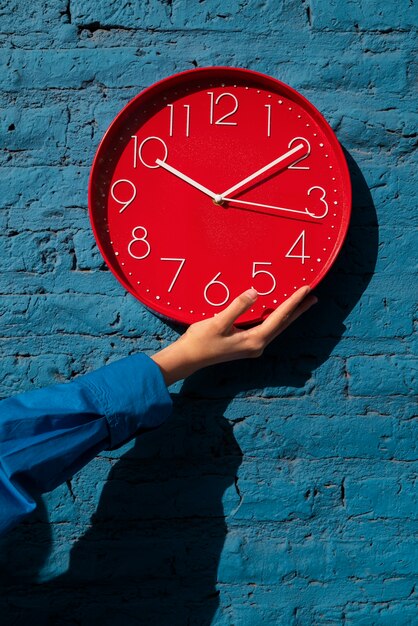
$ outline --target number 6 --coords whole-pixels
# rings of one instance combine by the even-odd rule
[[[230,293],[228,288],[223,282],[216,280],[220,275],[221,273],[220,271],[206,286],[204,290],[204,297],[206,301],[210,304],[214,306],[221,306],[227,302],[230,296]],[[225,289],[227,294],[225,298],[222,302],[216,303],[212,301],[209,300],[207,296],[207,291],[210,286],[216,284],[218,284],[223,286]]]

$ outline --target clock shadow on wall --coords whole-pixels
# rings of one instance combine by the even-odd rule
[[[186,380],[181,393],[193,396],[213,397],[242,395],[258,393],[266,397],[290,397],[310,392],[306,385],[315,370],[326,361],[341,338],[346,328],[344,321],[361,297],[374,273],[378,249],[378,228],[376,212],[366,181],[352,156],[343,148],[349,170],[352,189],[352,212],[349,228],[341,251],[326,276],[314,290],[320,301],[303,315],[265,349],[263,356],[256,362],[251,359],[218,365],[198,372]],[[262,392],[267,388],[272,388],[271,394]],[[177,325],[171,327],[180,330]]]
[[[233,434],[233,423],[222,417],[233,397],[272,387],[279,393],[285,387],[287,397],[296,394],[306,386],[316,368],[326,361],[345,329],[344,320],[360,298],[373,273],[377,256],[378,236],[376,213],[368,187],[354,159],[346,151],[353,191],[353,209],[351,223],[344,246],[331,271],[316,290],[320,301],[268,347],[256,365],[253,359],[206,368],[187,379],[178,395],[173,394],[174,414],[164,426],[139,438],[133,447],[113,465],[90,526],[72,548],[68,571],[46,583],[37,583],[37,575],[51,551],[51,532],[42,502],[36,512],[0,542],[1,580],[3,591],[0,607],[3,624],[54,624],[109,625],[210,626],[219,606],[217,570],[227,531],[222,501],[226,490],[239,501],[240,495],[236,482],[243,454]]]

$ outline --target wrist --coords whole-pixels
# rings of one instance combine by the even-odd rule
[[[151,357],[158,365],[163,375],[166,385],[168,386],[191,375],[201,367],[192,356],[188,350],[187,343],[183,336],[165,348],[151,356]]]

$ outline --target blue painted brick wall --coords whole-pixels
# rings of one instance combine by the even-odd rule
[[[229,65],[251,68],[277,77],[300,91],[324,113],[347,152],[354,190],[353,216],[347,242],[333,271],[318,289],[320,303],[270,346],[258,362],[246,361],[209,368],[172,387],[174,413],[166,425],[117,451],[103,453],[71,480],[43,498],[36,513],[1,542],[1,624],[210,626],[400,626],[417,624],[418,517],[417,496],[416,343],[413,339],[413,317],[416,300],[416,195],[417,77],[416,48],[418,17],[416,0],[200,0],[6,0],[0,3],[0,396],[70,379],[138,350],[151,354],[179,336],[176,329],[156,318],[125,292],[105,268],[90,231],[86,203],[88,173],[98,142],[116,113],[140,90],[164,76],[196,66]]]

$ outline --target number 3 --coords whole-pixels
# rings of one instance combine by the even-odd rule
[[[313,213],[307,208],[305,208],[306,213],[310,216],[317,219],[321,219],[325,217],[327,215],[328,211],[328,204],[325,199],[326,195],[326,191],[321,187],[317,186],[312,186],[307,193],[309,197],[312,191],[317,189],[323,192],[322,195],[319,200],[325,205],[325,210],[323,214],[321,215],[317,215]]]

